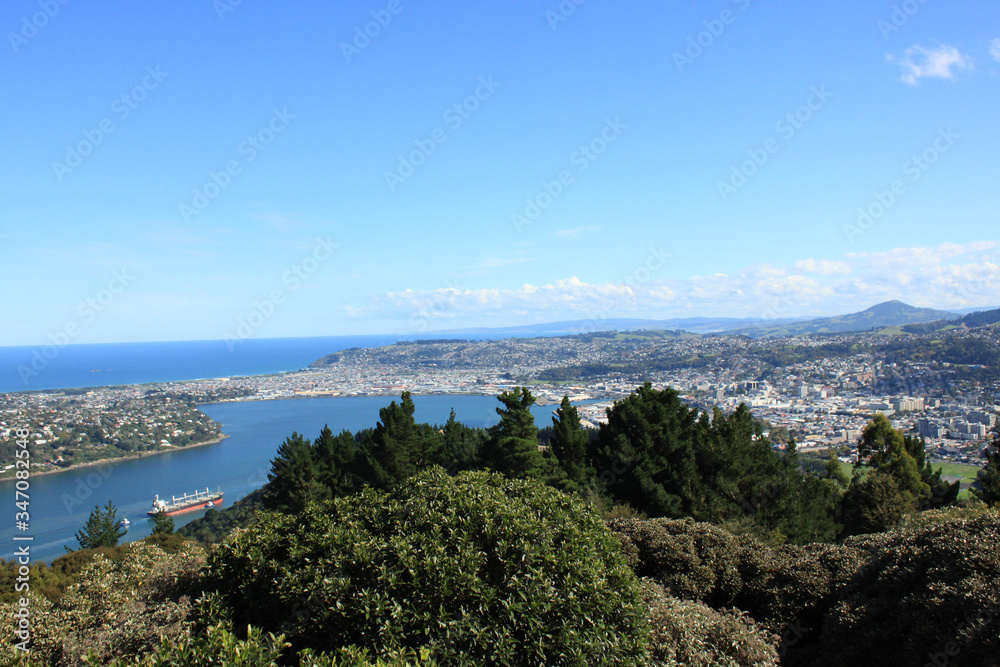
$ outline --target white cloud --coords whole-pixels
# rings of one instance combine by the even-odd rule
[[[989,51],[992,58],[1000,63],[1000,38],[997,38],[991,41]]]
[[[472,326],[496,326],[567,320],[597,320],[626,317],[661,319],[691,315],[762,318],[839,314],[858,311],[885,300],[898,299],[915,306],[945,308],[1000,305],[1000,264],[992,253],[1000,253],[1000,242],[986,241],[963,244],[946,243],[935,247],[915,247],[849,254],[838,260],[808,258],[785,267],[766,264],[751,265],[734,274],[715,273],[687,278],[591,284],[575,276],[542,284],[526,284],[510,289],[442,289],[425,292],[395,291],[354,302],[344,310],[348,316],[394,322],[400,331],[413,331],[407,323],[418,322],[425,331]]]
[[[945,45],[941,45],[935,48],[926,48],[919,45],[914,45],[906,50],[902,58],[898,60],[898,64],[905,70],[902,79],[906,84],[915,85],[919,79],[929,77],[952,79],[954,75],[953,69],[973,67],[971,59],[961,54],[957,48]],[[897,62],[896,58],[890,55],[886,58],[891,62]]]
[[[850,266],[845,262],[826,260],[818,260],[811,258],[804,260],[800,260],[795,263],[795,268],[801,271],[809,273],[816,273],[825,276],[843,274],[849,274],[851,270]]]

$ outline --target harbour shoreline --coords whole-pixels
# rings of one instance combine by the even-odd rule
[[[138,455],[107,458],[75,464],[65,467],[41,471],[30,470],[30,477],[33,478],[67,472],[74,470],[119,462],[129,461],[178,451],[182,451],[220,443],[231,436],[223,433],[218,437],[202,442],[190,444],[182,447],[176,447],[139,453]],[[10,477],[0,477],[0,483],[16,480],[12,473]]]

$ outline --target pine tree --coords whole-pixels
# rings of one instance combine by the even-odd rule
[[[916,508],[929,501],[932,495],[931,486],[922,479],[921,467],[917,460],[923,461],[923,444],[912,438],[908,441],[900,431],[893,428],[887,418],[881,414],[877,414],[865,428],[858,446],[858,464],[870,466],[874,471],[888,474],[894,479],[900,492],[908,495],[910,500]]]
[[[482,441],[481,429],[473,429],[459,422],[456,417],[454,409],[452,409],[447,422],[442,430],[442,442],[436,463],[452,474],[464,470],[474,468]]]
[[[824,466],[824,478],[834,484],[841,489],[847,489],[850,483],[850,479],[841,467],[840,462],[834,450],[830,450],[827,461]]]
[[[285,512],[296,513],[302,510],[310,500],[320,500],[329,495],[329,490],[319,482],[319,475],[313,449],[310,442],[294,431],[279,447],[276,458],[272,460],[271,471],[268,475],[269,482],[265,488],[263,499],[265,507]]]
[[[986,452],[987,463],[979,475],[979,488],[974,487],[970,490],[977,498],[991,507],[1000,506],[1000,430],[998,430],[991,445]]]
[[[313,443],[313,450],[319,483],[329,490],[332,497],[344,496],[359,490],[362,485],[353,472],[353,466],[358,450],[354,435],[346,430],[335,436],[329,426],[325,425],[320,434]]]
[[[162,534],[173,534],[175,529],[174,519],[161,510],[153,516],[153,524],[152,533],[153,535]]]
[[[608,422],[601,428],[591,456],[600,487],[616,501],[626,503],[651,516],[688,517],[702,518],[693,512],[694,507],[702,505],[698,500],[703,492],[695,444],[703,441],[709,420],[699,421],[697,410],[685,407],[674,389],[655,390],[647,383],[624,399],[616,402],[608,411]]]
[[[117,546],[120,539],[126,534],[126,528],[120,524],[117,514],[117,509],[110,499],[103,510],[97,504],[91,513],[84,527],[75,534],[81,549],[91,549]]]
[[[570,485],[579,489],[585,482],[587,476],[586,453],[589,437],[587,431],[582,428],[577,409],[570,402],[568,396],[564,396],[560,406],[556,411],[556,415],[552,418],[554,431],[549,445]]]
[[[527,388],[519,387],[512,391],[505,391],[497,398],[505,407],[496,409],[500,417],[500,423],[492,429],[490,438],[484,452],[484,465],[511,478],[538,477],[544,472],[544,460],[538,449],[538,433],[530,407],[535,403],[535,398]]]
[[[380,409],[380,419],[372,435],[370,454],[377,479],[377,485],[383,488],[391,488],[412,475],[424,465],[424,444],[421,432],[414,419],[415,407],[409,392],[403,391],[399,405],[393,400],[388,407]]]
[[[904,515],[914,509],[912,497],[900,489],[895,478],[887,472],[871,471],[862,477],[857,470],[850,486],[843,498],[841,515],[843,526],[842,537],[868,533],[883,532],[899,525]]]

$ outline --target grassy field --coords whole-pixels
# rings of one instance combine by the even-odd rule
[[[959,495],[959,499],[966,499],[970,497],[967,485],[975,481],[980,470],[980,466],[952,463],[932,463],[932,469],[936,472],[938,468],[942,468],[942,476],[959,478],[962,489]],[[853,465],[842,461],[838,461],[842,471],[849,477],[853,474]]]
[[[958,477],[962,488],[959,495],[959,499],[965,499],[970,497],[970,493],[966,485],[976,481],[980,466],[949,463],[936,464],[932,463],[932,467],[935,471],[940,467],[942,470],[942,476]]]
[[[957,476],[962,478],[965,482],[967,477],[969,481],[974,481],[980,469],[979,466],[961,464],[947,463],[936,464],[932,463],[932,466],[936,471],[938,467],[942,468],[942,474],[946,476]]]

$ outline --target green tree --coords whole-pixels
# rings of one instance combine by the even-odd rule
[[[153,535],[162,534],[171,534],[175,531],[175,526],[173,518],[169,516],[164,512],[160,511],[153,516],[153,524],[152,533]]]
[[[426,464],[424,437],[414,418],[415,407],[409,392],[403,391],[400,403],[393,401],[387,407],[380,409],[380,419],[372,435],[369,456],[377,487],[390,488],[411,476]]]
[[[841,489],[847,489],[850,483],[850,477],[844,472],[837,455],[836,451],[831,449],[824,467],[824,478],[829,480]]]
[[[512,478],[537,477],[541,475],[544,469],[544,460],[538,449],[538,433],[530,407],[535,403],[535,398],[527,388],[519,387],[511,391],[505,391],[497,398],[505,407],[496,409],[500,417],[500,423],[491,430],[491,435],[484,452],[484,463],[488,468]]]
[[[887,418],[881,414],[877,414],[865,428],[858,445],[858,462],[871,468],[876,471],[890,475],[895,481],[900,492],[908,496],[907,502],[917,507],[929,500],[932,494],[930,485],[923,480],[921,473],[921,464],[917,461],[923,462],[923,443],[914,439],[907,440],[901,431],[893,428]]]
[[[979,488],[974,487],[970,490],[977,498],[991,507],[1000,506],[1000,428],[998,430],[991,445],[987,450],[986,455],[987,462],[979,476]]]
[[[474,468],[479,450],[483,443],[483,430],[468,427],[457,420],[454,409],[452,409],[447,422],[442,430],[442,445],[439,453],[433,462],[451,473]]]
[[[701,438],[699,432],[707,428],[707,418],[700,424],[697,410],[685,406],[674,389],[655,390],[647,383],[624,399],[616,402],[608,412],[608,423],[601,426],[597,441],[592,444],[591,460],[598,475],[598,481],[613,498],[654,516],[696,516],[695,509],[703,492],[694,443]]]
[[[912,496],[900,489],[896,478],[888,472],[872,471],[862,475],[856,470],[850,486],[842,498],[841,519],[843,526],[842,536],[883,532],[899,525],[905,514],[914,511],[914,506]]]
[[[930,491],[929,495],[921,499],[918,503],[918,509],[923,510],[952,505],[956,504],[961,484],[957,481],[950,484],[942,479],[942,467],[934,471],[929,461],[925,461],[926,443],[925,438],[909,435],[904,435],[904,446],[907,452],[914,458],[921,477],[921,481],[927,485]]]
[[[559,464],[574,490],[578,490],[585,483],[587,476],[587,464],[586,457],[589,438],[587,431],[582,428],[577,409],[571,405],[568,396],[564,396],[560,406],[556,411],[556,415],[552,418],[553,426],[553,434],[549,445]]]
[[[117,516],[117,509],[110,499],[103,510],[97,504],[91,513],[84,527],[75,534],[81,549],[94,549],[104,547],[115,547],[126,532],[126,527],[121,524]]]
[[[354,435],[346,430],[335,436],[329,426],[325,425],[320,434],[313,443],[313,456],[316,462],[316,472],[319,483],[327,489],[334,498],[357,491],[362,485],[354,471],[355,458],[358,453],[358,448]]]
[[[268,475],[269,482],[265,487],[263,501],[266,508],[293,513],[299,511],[311,500],[319,500],[329,496],[329,491],[319,482],[319,472],[313,449],[310,442],[294,431],[279,447],[276,458],[272,460],[271,471]]]

